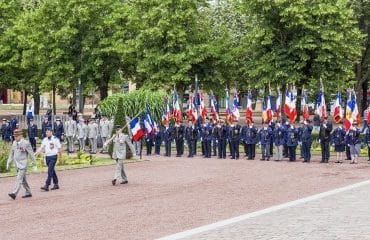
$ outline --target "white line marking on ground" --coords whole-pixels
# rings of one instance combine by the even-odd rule
[[[333,195],[346,191],[350,190],[366,185],[370,184],[370,179],[365,181],[343,187],[317,194],[307,197],[271,207],[254,212],[228,219],[227,219],[207,225],[188,230],[171,235],[167,236],[157,239],[158,240],[174,240],[181,239],[212,230],[236,223],[255,217],[274,212],[283,209],[299,205],[299,204],[303,204],[308,202],[317,200]]]

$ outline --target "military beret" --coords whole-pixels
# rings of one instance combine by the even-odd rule
[[[121,125],[117,125],[116,124],[115,129],[121,129],[123,127]]]
[[[13,133],[14,136],[19,136],[23,135],[23,133],[21,129],[15,129]]]

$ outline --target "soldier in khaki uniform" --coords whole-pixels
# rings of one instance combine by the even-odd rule
[[[100,135],[103,143],[106,142],[107,139],[111,137],[110,136],[112,131],[112,125],[111,120],[110,122],[106,116],[103,116],[102,120],[100,121],[99,130]],[[107,151],[106,147],[103,146],[102,153],[106,153]]]
[[[129,146],[134,156],[136,157],[135,149],[128,136],[122,133],[122,128],[119,124],[114,128],[116,129],[116,133],[108,140],[104,143],[105,148],[106,147],[112,142],[113,142],[113,148],[112,157],[116,162],[116,169],[114,178],[112,181],[112,185],[116,184],[117,179],[122,179],[121,184],[127,184],[128,182],[127,177],[124,170],[123,160],[126,159],[126,144]]]
[[[72,116],[69,116],[67,121],[64,124],[64,132],[66,136],[68,145],[68,151],[69,153],[73,153],[74,151],[74,139],[76,135],[77,127],[76,121],[73,120]]]
[[[12,192],[8,194],[14,201],[20,189],[22,184],[26,192],[22,198],[27,198],[32,196],[29,185],[26,180],[26,174],[28,161],[28,157],[31,157],[33,164],[34,171],[37,169],[35,156],[31,145],[28,141],[22,138],[22,130],[17,128],[14,132],[14,140],[7,162],[7,169],[9,169],[10,162],[14,161],[16,165],[18,173],[17,177],[17,181],[15,186]]]
[[[88,126],[88,136],[90,147],[90,153],[96,154],[97,150],[97,140],[98,134],[99,128],[98,130],[98,125],[95,121],[95,118],[91,118],[89,123]]]
[[[85,144],[87,137],[88,132],[88,128],[86,124],[85,125],[85,121],[82,117],[82,119],[80,119],[78,124],[77,125],[77,137],[79,141],[79,151],[85,151]]]

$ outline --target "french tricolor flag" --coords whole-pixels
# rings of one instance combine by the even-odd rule
[[[336,99],[334,105],[334,112],[333,114],[334,120],[336,123],[340,122],[343,117],[343,113],[341,105],[341,93],[338,91]]]
[[[316,112],[320,117],[322,119],[326,118],[326,106],[325,101],[324,94],[323,90],[320,90],[319,95],[317,101],[317,108]]]
[[[253,109],[252,108],[252,95],[250,91],[249,91],[247,99],[246,114],[246,120],[248,123],[252,122]]]
[[[138,141],[144,134],[143,130],[140,125],[139,120],[139,119],[140,118],[136,117],[130,121],[130,128],[133,135],[133,139],[134,141]]]
[[[276,101],[276,111],[275,109],[276,118],[278,119],[280,118],[281,110],[281,95],[279,91],[278,94]]]

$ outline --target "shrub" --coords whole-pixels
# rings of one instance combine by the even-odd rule
[[[7,168],[6,167],[7,161],[11,147],[11,144],[3,141],[1,142],[0,143],[0,173],[4,173],[9,171],[5,169]]]

